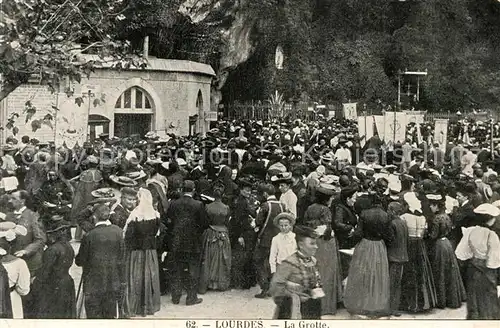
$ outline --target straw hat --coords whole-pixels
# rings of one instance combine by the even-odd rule
[[[124,176],[131,179],[135,181],[145,178],[148,175],[142,170],[140,171],[136,171],[125,173]]]
[[[294,215],[288,212],[284,212],[279,214],[273,219],[273,224],[277,227],[279,227],[279,220],[284,219],[288,220],[292,226],[295,225],[296,219]]]
[[[278,182],[276,183],[283,182],[290,182],[292,178],[292,173],[290,172],[284,172],[282,173],[281,173],[271,177],[271,182]]]
[[[109,178],[110,178],[110,180],[119,185],[123,186],[132,187],[137,185],[137,182],[132,179],[128,177],[124,176],[111,175]]]

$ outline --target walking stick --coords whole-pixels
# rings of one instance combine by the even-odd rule
[[[83,281],[83,277],[80,281],[76,298],[77,302],[77,318],[79,318],[79,320],[82,316],[83,308],[83,294],[81,300],[81,304],[78,304],[79,299],[80,301],[80,296],[82,292]]]

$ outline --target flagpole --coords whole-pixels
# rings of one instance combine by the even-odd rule
[[[491,159],[494,160],[494,142],[493,137],[494,139],[493,131],[494,133],[493,124],[493,118],[491,118],[490,121],[490,129],[491,141],[490,145],[491,149]]]

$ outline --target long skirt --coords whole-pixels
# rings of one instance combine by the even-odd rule
[[[344,299],[344,304],[349,314],[368,315],[386,315],[390,313],[390,292],[389,269],[386,246],[383,241],[374,241],[363,239],[355,248],[349,270]]]
[[[310,299],[301,303],[300,307],[300,311],[301,319],[306,320],[317,320],[321,319],[321,301],[318,299]],[[275,314],[277,320],[287,319],[291,319],[292,307],[292,297],[280,297],[277,301],[277,310]]]
[[[427,253],[426,246],[421,238],[410,237],[408,241],[408,252],[409,260],[405,265],[402,281],[402,290],[400,310],[412,312],[421,312],[429,310],[436,306],[436,294],[431,265]]]
[[[160,310],[160,295],[161,297],[159,278],[159,268],[157,254],[156,250],[152,249],[146,250],[133,250],[127,255],[126,266],[127,288],[125,295],[124,305],[126,314],[131,317],[139,315],[142,316],[151,315]]]
[[[466,273],[466,278],[468,282],[467,289],[467,319],[472,320],[496,320],[500,319],[500,306],[499,299],[497,295],[497,286],[498,280],[497,273],[497,269],[490,269],[485,267],[484,261],[473,259],[468,262]]]
[[[460,308],[462,304],[466,299],[466,292],[460,272],[460,270],[457,259],[450,241],[446,237],[435,241],[429,251],[430,262],[432,266],[434,282],[436,287],[437,307],[442,309],[446,307],[451,308]]]
[[[245,245],[244,247],[237,243],[233,244],[232,251],[231,274],[231,287],[237,289],[249,289],[257,284],[255,265],[253,259],[253,254],[255,247],[255,234],[253,230],[251,231],[247,231],[242,234],[245,241]]]
[[[217,230],[210,228],[205,231],[203,235],[203,250],[199,290],[200,294],[204,294],[209,289],[223,291],[229,289],[231,276],[231,248],[228,233],[226,227],[218,227]]]
[[[32,291],[34,300],[34,317],[38,319],[72,319],[76,318],[76,307],[75,286],[73,278],[69,274],[61,277],[54,277],[49,281],[41,281],[35,280],[34,282]]]
[[[315,256],[317,261],[318,270],[321,278],[322,286],[326,296],[321,299],[322,311],[322,315],[334,315],[337,311],[337,304],[341,299],[342,294],[341,283],[340,263],[336,239],[325,240],[321,238],[317,240],[318,248]]]

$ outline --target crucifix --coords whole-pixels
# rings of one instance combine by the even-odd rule
[[[408,83],[407,90],[407,96],[410,97],[411,93],[410,94],[410,89],[411,85],[409,81]]]

